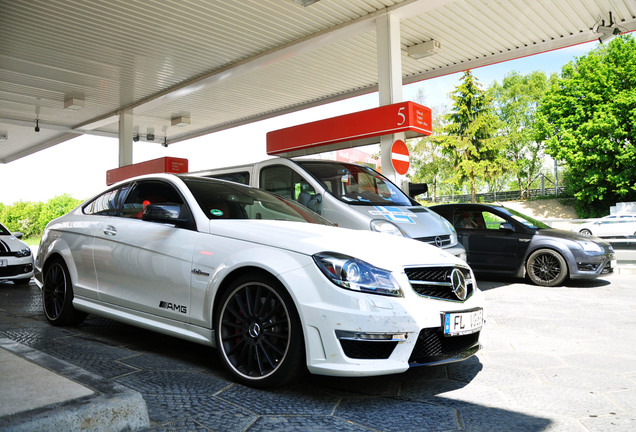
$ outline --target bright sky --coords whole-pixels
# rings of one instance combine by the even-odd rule
[[[0,164],[0,203],[11,204],[17,201],[46,201],[56,196],[66,193],[77,199],[87,199],[106,188],[106,171],[118,166],[118,139],[85,135],[7,164]],[[268,158],[265,149],[265,135],[269,131],[316,120],[367,109],[378,106],[378,93],[358,97],[203,136],[171,145],[167,149],[156,143],[136,142],[133,147],[133,162],[137,163],[166,156],[188,158],[190,171],[250,163]],[[562,66],[596,47],[598,42],[594,42],[472,70],[484,89],[496,81],[501,83],[506,74],[516,71],[524,75],[537,70],[550,74],[555,72],[560,73]],[[419,89],[423,89],[425,105],[433,109],[451,105],[448,96],[459,83],[461,72],[409,85],[403,88],[403,100],[415,100]]]

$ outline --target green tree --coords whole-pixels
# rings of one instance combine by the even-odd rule
[[[79,205],[82,201],[73,198],[67,194],[63,194],[50,199],[47,203],[43,205],[36,224],[38,232],[41,234],[44,230],[47,224],[52,220],[69,212]]]
[[[458,185],[469,181],[473,203],[476,202],[476,187],[478,179],[488,180],[496,176],[501,176],[510,166],[503,153],[504,141],[497,133],[500,128],[500,123],[494,113],[491,97],[484,91],[468,69],[461,79],[461,83],[450,96],[453,101],[452,111],[444,117],[447,123],[443,128],[442,134],[434,138],[435,142],[444,148],[447,153],[453,158],[455,166],[455,174],[451,180]]]
[[[23,233],[25,237],[27,237],[41,234],[38,228],[37,223],[43,204],[40,202],[29,202],[19,201],[10,206],[5,206],[1,214],[1,217],[4,225],[12,232],[18,231]]]
[[[439,135],[442,121],[441,117],[433,111],[433,131],[432,135],[415,140],[409,140],[408,144],[411,157],[412,171],[411,180],[417,182],[427,183],[429,187],[429,196],[433,201],[437,200],[438,189],[440,185],[445,184],[447,179],[453,175],[454,165],[453,161],[435,141],[435,137]]]
[[[536,71],[524,76],[515,72],[505,75],[501,85],[496,81],[489,90],[495,102],[496,113],[502,122],[502,132],[506,141],[505,153],[508,160],[513,163],[511,172],[516,178],[518,189],[523,193],[528,191],[541,169],[543,161],[544,145],[542,140],[538,139],[539,134],[536,127],[535,117],[537,109],[542,98],[548,88],[548,80],[543,72]],[[550,80],[557,80],[556,74]]]
[[[81,201],[73,198],[67,194],[54,197],[45,203],[39,202],[29,202],[19,201],[11,205],[5,205],[0,202],[0,221],[12,232],[18,231],[23,233],[25,237],[29,237],[38,236],[42,234],[46,225],[52,220],[69,212],[79,205]]]
[[[599,216],[608,213],[609,207],[617,202],[636,200],[636,151],[633,144],[636,134],[636,43],[631,35],[616,38],[606,45],[602,45],[563,67],[560,79],[547,91],[539,110],[539,120],[546,140],[546,152],[558,160],[567,163],[573,193],[577,201],[576,207],[580,216]]]

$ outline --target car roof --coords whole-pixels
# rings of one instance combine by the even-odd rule
[[[472,208],[475,209],[480,208],[497,209],[503,211],[507,211],[508,209],[502,205],[498,205],[478,203],[452,203],[450,204],[442,204],[430,206],[431,209],[438,208],[454,208],[463,209],[461,208],[468,209]]]

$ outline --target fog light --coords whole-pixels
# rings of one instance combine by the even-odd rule
[[[581,271],[595,271],[598,269],[599,265],[600,264],[590,263],[577,263],[578,270]]]

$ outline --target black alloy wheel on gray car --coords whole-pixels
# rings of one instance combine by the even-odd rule
[[[533,252],[529,257],[526,264],[527,273],[532,282],[541,286],[551,287],[561,284],[567,278],[568,270],[565,259],[557,252],[551,249],[540,249]]]
[[[304,344],[300,321],[298,314],[291,298],[282,286],[273,278],[260,275],[251,277],[247,275],[235,280],[222,296],[216,313],[215,340],[222,361],[234,377],[243,384],[259,388],[280,386],[297,379],[306,371]]]
[[[46,318],[52,324],[56,326],[76,325],[81,323],[86,316],[86,313],[75,310],[72,304],[73,296],[73,291],[68,269],[61,259],[56,259],[47,265],[44,271],[44,278],[42,290],[43,300],[43,307]]]

